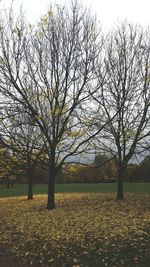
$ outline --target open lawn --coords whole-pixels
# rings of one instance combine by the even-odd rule
[[[56,193],[56,209],[50,211],[45,209],[47,198],[45,195],[36,195],[33,201],[29,201],[24,197],[0,198],[0,244],[12,252],[28,266],[40,263],[42,267],[46,266],[57,267],[145,267],[149,267],[150,257],[150,251],[149,247],[150,241],[150,194],[139,194],[127,193],[124,201],[115,201],[115,193]]]
[[[116,192],[117,187],[116,183],[104,183],[90,184],[86,183],[82,184],[81,183],[79,184],[57,184],[56,187],[56,192],[64,193],[65,192],[71,192],[69,193],[76,192],[107,192],[105,193],[112,192]],[[23,196],[27,194],[27,185],[18,185],[18,184],[11,188],[7,189],[5,185],[0,185],[0,197],[17,196]],[[150,183],[125,183],[124,186],[125,192],[142,193],[146,193],[150,194]],[[34,186],[33,191],[34,189],[34,194],[46,194],[48,186],[45,184],[38,184]]]

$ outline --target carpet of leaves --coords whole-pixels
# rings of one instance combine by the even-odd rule
[[[34,200],[30,201],[26,200],[25,197],[7,198],[0,199],[0,244],[5,246],[9,250],[13,251],[14,255],[22,259],[28,266],[37,263],[41,263],[41,266],[64,267],[96,267],[100,266],[115,267],[148,267],[150,262],[150,196],[145,194],[130,194],[126,195],[126,199],[122,201],[115,201],[115,194],[97,193],[67,193],[65,194],[56,194],[56,202],[57,208],[50,211],[45,208],[46,206],[47,197],[43,195],[35,196]]]

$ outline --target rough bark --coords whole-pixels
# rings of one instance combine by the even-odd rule
[[[51,168],[49,171],[49,177],[48,192],[48,196],[47,209],[54,209],[55,207],[55,173]]]
[[[6,187],[6,188],[10,188],[9,180],[8,182],[7,180]]]
[[[28,173],[28,200],[32,200],[33,198],[33,183],[32,174],[30,173]]]
[[[124,195],[123,184],[126,170],[125,169],[123,166],[120,166],[118,170],[118,174],[117,187],[117,200],[121,200],[124,199]]]

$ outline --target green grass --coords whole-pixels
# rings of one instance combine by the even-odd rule
[[[116,192],[117,188],[117,184],[115,183],[101,183],[97,184],[93,183],[88,183],[84,184],[57,184],[56,187],[56,192],[64,193],[71,192],[69,193],[76,192],[103,192],[107,193],[112,192]],[[22,196],[23,196],[27,194],[27,185],[14,185],[14,187],[8,189],[1,185],[0,188],[0,197]],[[150,183],[126,183],[125,182],[124,187],[125,192],[141,193],[145,193],[150,194]],[[39,185],[35,185],[33,189],[35,195],[36,194],[47,194],[47,190],[48,186],[45,184],[37,184]]]

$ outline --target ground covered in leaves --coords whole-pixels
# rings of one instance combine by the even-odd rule
[[[56,199],[57,209],[49,211],[45,209],[46,205],[47,197],[43,195],[37,195],[33,201],[26,200],[25,197],[7,198],[0,198],[0,245],[4,246],[27,264],[33,265],[41,263],[41,266],[64,267],[96,267],[100,266],[117,267],[148,267],[150,260],[150,196],[145,194],[127,194],[125,201],[115,201],[115,194],[97,193],[68,193],[64,194],[56,194]]]

